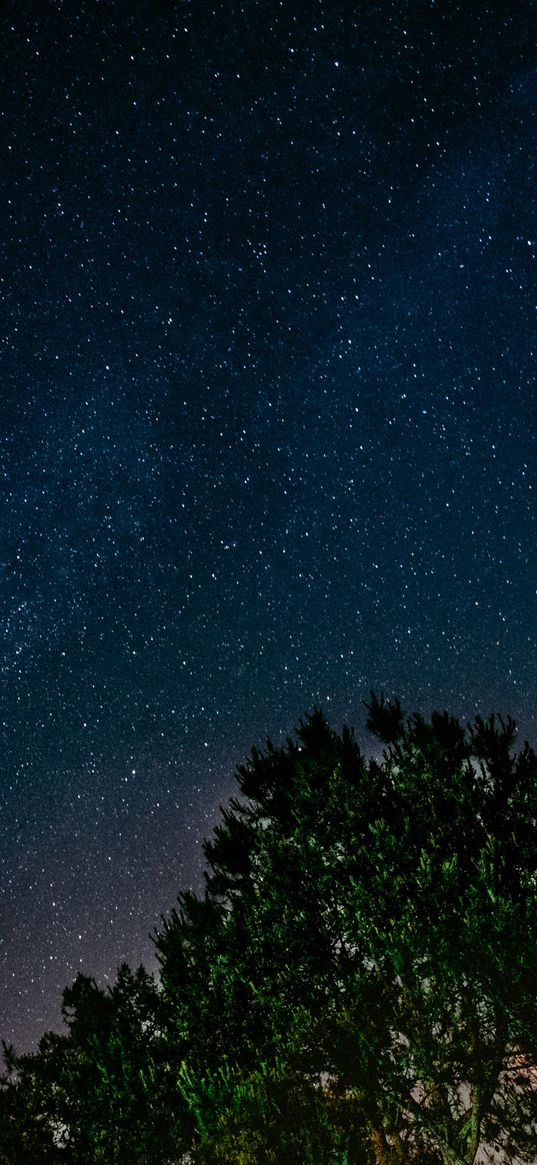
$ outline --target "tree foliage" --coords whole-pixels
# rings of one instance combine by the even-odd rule
[[[45,1035],[35,1055],[18,1057],[8,1050],[0,1126],[0,1161],[182,1162],[284,1165],[473,1165],[486,1142],[508,1161],[516,1154],[529,1161],[537,1159],[537,898],[537,757],[527,745],[516,753],[514,722],[493,717],[465,726],[445,712],[405,718],[399,703],[370,695],[368,725],[385,750],[366,762],[349,728],[336,734],[318,709],[299,723],[296,739],[253,753],[238,770],[238,791],[206,845],[205,893],[185,892],[155,938],[161,971],[158,985],[141,969],[135,976],[124,966],[108,992],[81,975],[64,995],[65,1035]]]

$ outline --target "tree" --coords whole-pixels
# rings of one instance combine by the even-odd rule
[[[537,1060],[537,760],[528,746],[513,754],[515,724],[492,718],[465,728],[445,712],[405,719],[398,704],[370,697],[368,726],[386,746],[381,761],[364,762],[351,732],[335,734],[318,710],[300,725],[296,742],[254,753],[238,773],[240,792],[204,849],[208,863],[205,898],[185,897],[157,939],[164,991],[190,1050],[183,1069],[183,1091],[195,1116],[194,1145],[202,1161],[226,1159],[211,1155],[220,1134],[244,1120],[252,1148],[227,1159],[281,1161],[272,1147],[285,1141],[285,1105],[267,1100],[276,1073],[280,1089],[300,1094],[304,1115],[303,1129],[294,1132],[293,1161],[368,1162],[384,1165],[412,1161],[443,1165],[471,1165],[484,1139],[534,1160],[537,1147],[537,1101],[530,1082]],[[320,1142],[311,1144],[312,1113],[315,1109]]]
[[[367,724],[385,750],[366,762],[349,728],[336,734],[318,709],[300,723],[296,739],[257,751],[238,770],[238,791],[204,849],[207,863],[204,894],[185,893],[155,938],[161,969],[159,985],[143,971],[120,970],[115,987],[104,991],[83,975],[64,995],[65,1035],[45,1035],[35,1056],[6,1055],[9,1071],[0,1098],[0,1162],[83,1162],[180,1165],[474,1165],[484,1142],[497,1146],[498,1160],[537,1159],[537,757],[526,744],[516,753],[514,722],[493,717],[465,726],[445,712],[405,717],[398,702],[370,696]]]
[[[66,1034],[47,1033],[40,1042],[37,1053],[16,1057],[10,1049],[5,1049],[8,1074],[4,1079],[3,1118],[0,1122],[0,1158],[12,1165],[48,1162],[85,1163],[92,1165],[152,1165],[174,1151],[182,1116],[179,1096],[169,1066],[164,1057],[162,1000],[152,979],[142,967],[134,975],[125,963],[120,969],[113,988],[103,991],[92,978],[79,974],[71,988],[65,989],[62,1012],[68,1029]]]

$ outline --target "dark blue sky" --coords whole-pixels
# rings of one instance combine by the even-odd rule
[[[535,391],[536,105],[535,5],[435,1],[363,4],[188,3],[4,1],[0,18],[2,261],[0,434],[3,498],[1,513],[2,739],[0,886],[0,1035],[24,1048],[59,1018],[61,991],[79,970],[112,978],[121,959],[154,965],[149,933],[183,887],[199,884],[201,842],[233,788],[233,770],[252,744],[290,732],[303,713],[319,702],[337,726],[345,719],[363,731],[363,701],[371,686],[398,694],[409,711],[443,705],[459,715],[509,711],[536,744],[537,395]]]

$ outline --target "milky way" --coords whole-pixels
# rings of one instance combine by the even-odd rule
[[[443,705],[466,717],[496,709],[516,715],[522,732],[536,743],[536,395],[534,385],[536,60],[532,45],[533,4],[446,2],[353,4],[195,3],[8,3],[0,16],[3,231],[0,431],[3,483],[1,519],[2,686],[0,1035],[25,1049],[60,1018],[61,991],[80,969],[107,982],[123,959],[155,967],[150,934],[182,888],[200,885],[201,843],[233,789],[233,770],[253,744],[291,732],[303,712],[320,703],[336,726],[346,719],[363,732],[363,701],[371,686],[398,694],[409,711]]]

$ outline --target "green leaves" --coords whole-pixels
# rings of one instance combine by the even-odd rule
[[[65,1036],[46,1035],[36,1056],[19,1058],[6,1051],[7,1074],[1,1100],[0,1149],[10,1165],[23,1161],[144,1163],[187,1159],[200,1164],[326,1165],[472,1165],[480,1141],[499,1137],[509,1152],[537,1156],[537,1102],[527,1083],[537,1062],[537,760],[528,746],[513,755],[514,724],[492,717],[467,728],[445,712],[405,719],[400,703],[371,695],[368,725],[386,745],[383,762],[365,762],[350,730],[334,733],[318,708],[300,723],[295,741],[256,750],[238,772],[239,796],[230,803],[206,847],[205,894],[183,893],[155,940],[161,971],[158,987],[146,972],[120,968],[116,984],[105,992],[89,977],[79,976],[64,997]]]

